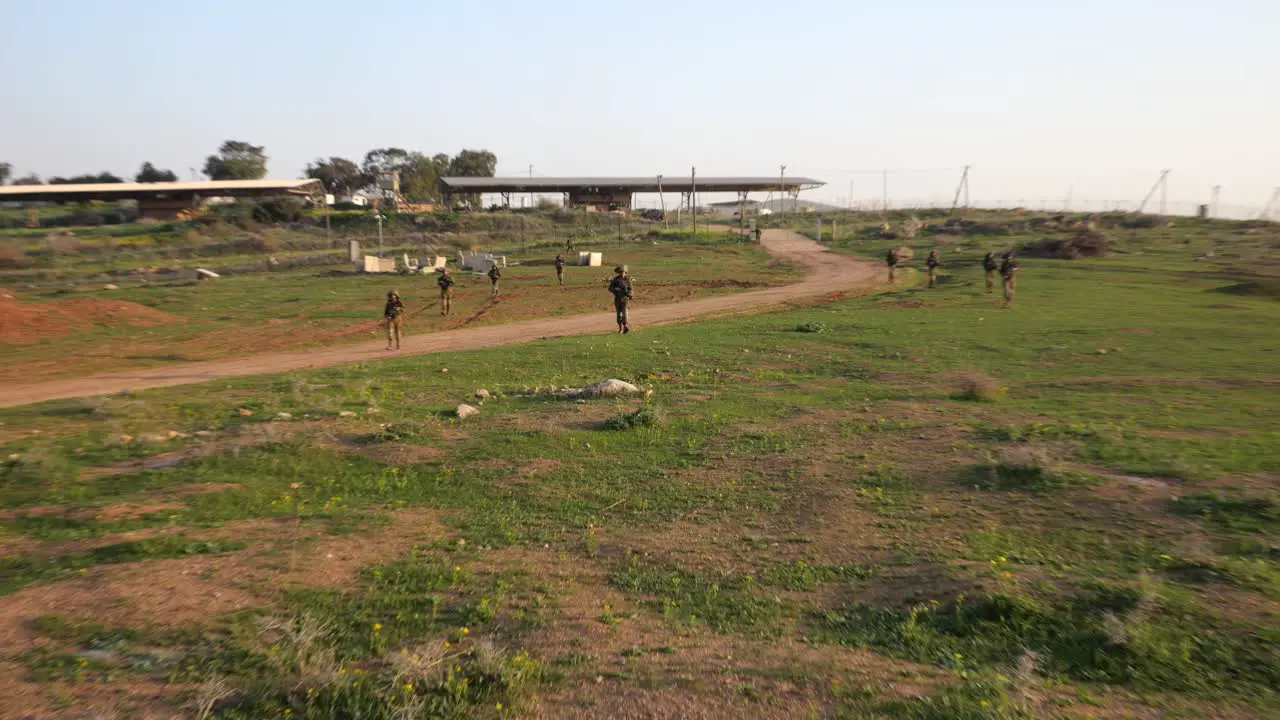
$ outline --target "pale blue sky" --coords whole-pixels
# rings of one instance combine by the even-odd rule
[[[879,199],[881,178],[855,172],[881,168],[916,171],[891,176],[892,199],[949,197],[962,165],[972,165],[974,201],[1060,203],[1072,184],[1076,201],[1139,200],[1162,168],[1172,168],[1170,200],[1205,201],[1213,184],[1223,184],[1223,204],[1262,205],[1280,178],[1280,2],[1272,0],[881,1],[634,0],[520,1],[176,0],[1,0],[0,159],[45,176],[105,170],[131,175],[144,159],[187,176],[226,137],[267,146],[271,176],[294,177],[315,156],[343,155],[358,160],[370,147],[399,146],[431,153],[475,146],[498,153],[501,173],[569,174],[674,175],[696,165],[702,175],[775,174],[780,164],[831,183],[814,197],[845,202],[852,178],[856,200]]]

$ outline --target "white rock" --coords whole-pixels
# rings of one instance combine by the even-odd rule
[[[640,388],[632,384],[616,379],[608,379],[601,382],[583,388],[584,394],[594,397],[611,397],[628,394],[637,394],[641,392]]]
[[[292,414],[287,412],[280,412],[275,416],[275,420],[282,421],[287,421],[292,419]]]
[[[210,270],[203,268],[197,268],[195,272],[198,279],[202,280],[207,279],[215,279],[220,278],[220,275]]]
[[[114,284],[106,284],[104,287],[105,290],[117,290],[118,286]]]
[[[465,403],[458,405],[455,411],[458,418],[463,419],[479,413],[479,409]]]
[[[357,413],[350,411],[341,411],[338,416],[344,418],[356,417]]]
[[[474,397],[480,400],[485,400],[490,398],[491,396],[490,392],[486,389],[480,388],[482,389],[477,389],[474,393]]]
[[[187,437],[187,435],[178,431],[172,430],[167,432],[168,439],[178,439]]]

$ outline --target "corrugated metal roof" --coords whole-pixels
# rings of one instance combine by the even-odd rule
[[[0,186],[0,198],[17,196],[60,195],[124,195],[135,194],[152,195],[156,194],[187,193],[210,196],[226,193],[262,191],[295,191],[305,189],[322,190],[320,180],[310,179],[275,180],[264,179],[260,180],[168,182],[150,183],[114,183]]]
[[[658,192],[659,183],[656,176],[643,177],[536,177],[532,178],[510,177],[445,177],[440,179],[441,185],[447,189],[477,192],[571,191],[593,188],[602,188],[643,192]],[[696,189],[710,192],[714,191],[800,189],[824,186],[823,181],[802,177],[708,177],[696,178]],[[687,191],[695,185],[694,181],[688,176],[673,177],[663,176],[661,183],[662,190],[676,192]]]

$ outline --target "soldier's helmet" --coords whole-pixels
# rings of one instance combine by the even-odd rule
[[[615,275],[616,274],[621,274],[625,272],[626,270],[625,266],[619,265],[614,268]]]
[[[395,297],[399,294],[393,289],[388,291],[387,296],[389,299]]]

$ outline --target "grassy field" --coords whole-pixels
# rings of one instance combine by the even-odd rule
[[[8,305],[0,304],[0,331],[4,338],[0,383],[79,375],[262,352],[355,342],[380,337],[382,305],[387,289],[398,289],[411,316],[404,331],[408,334],[605,310],[611,306],[605,289],[615,263],[628,264],[635,278],[638,296],[650,305],[791,282],[799,277],[795,269],[776,263],[757,245],[724,233],[701,235],[696,243],[681,234],[661,235],[620,243],[603,241],[579,246],[604,253],[608,267],[566,269],[566,287],[557,287],[551,262],[558,250],[549,248],[510,254],[498,299],[489,298],[489,280],[481,274],[459,273],[451,317],[440,317],[435,276],[357,275],[347,264],[235,275],[209,282],[175,279],[128,284],[107,291],[100,285],[21,290]]]
[[[912,272],[895,289],[814,309],[473,351],[0,411],[0,717],[81,717],[90,706],[128,717],[307,718],[522,717],[1136,718],[1277,717],[1280,676],[1280,358],[1276,357],[1275,236],[1212,223],[1111,234],[1127,254],[1067,261],[1023,258],[1017,302],[1007,310],[981,288],[980,252],[1036,237],[1020,231],[946,240],[940,286],[927,291]],[[649,399],[561,400],[547,390],[614,377],[653,389]],[[850,233],[838,249],[877,258],[894,242]],[[493,395],[462,422],[450,411],[482,387]],[[918,238],[917,258],[939,238]]]

